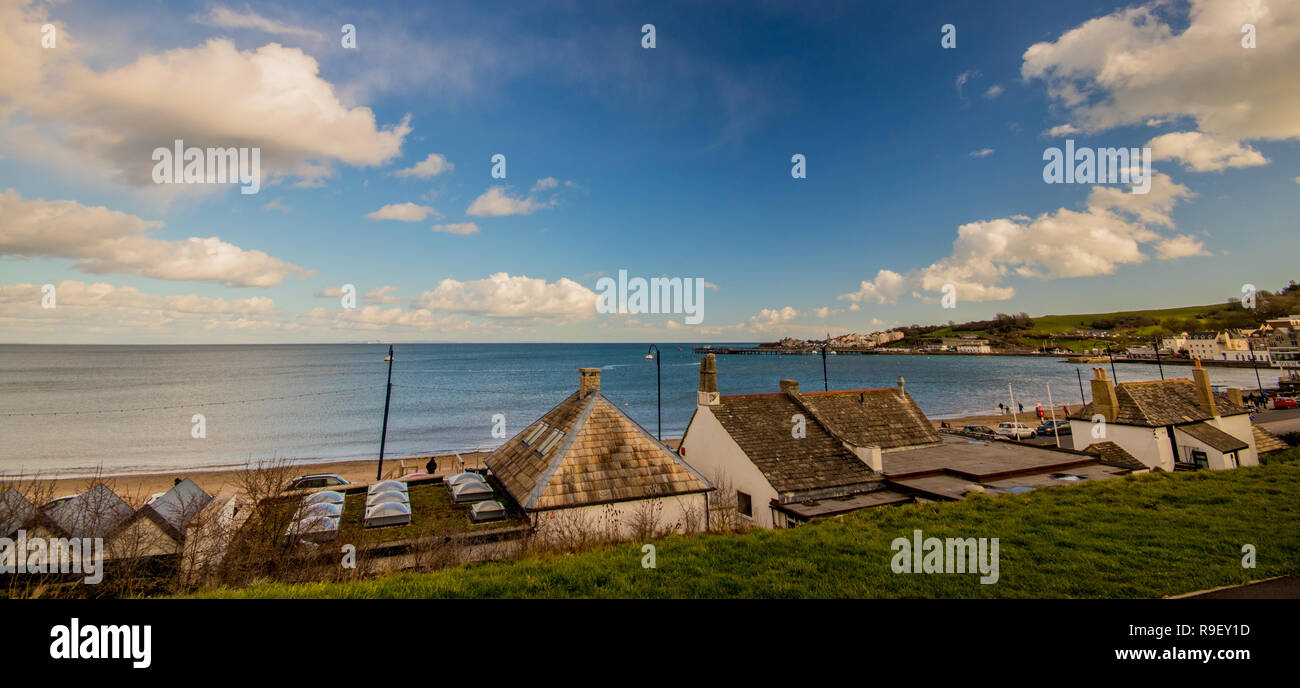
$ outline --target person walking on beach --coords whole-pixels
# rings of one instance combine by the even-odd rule
[[[1000,415],[1005,415],[1005,412],[1006,413],[1004,404],[1000,402],[998,405],[999,411],[1000,411]]]
[[[1021,401],[1018,405],[1019,409],[1019,413],[1023,413],[1023,404]]]

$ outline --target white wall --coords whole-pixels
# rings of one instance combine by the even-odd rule
[[[765,528],[774,528],[776,524],[770,502],[779,496],[762,473],[735,442],[707,406],[698,406],[682,441],[683,458],[686,462],[708,478],[721,490],[727,487],[750,495],[752,506],[752,525]]]
[[[1093,437],[1092,432],[1095,425],[1091,422],[1071,418],[1071,431],[1074,444],[1073,448],[1081,451],[1091,444],[1106,441],[1114,442],[1123,448],[1148,467],[1170,471],[1174,469],[1173,452],[1165,429],[1107,423],[1104,437]]]
[[[1238,415],[1218,418],[1209,422],[1214,426],[1248,444],[1249,448],[1238,452],[1240,466],[1252,466],[1259,465],[1258,456],[1252,425],[1249,414],[1240,414]]]
[[[635,534],[638,522],[644,517],[654,519],[658,537],[673,532],[681,534],[704,531],[708,502],[704,492],[658,498],[536,512],[531,515],[539,537],[545,539],[553,534],[557,529],[580,528],[594,537],[600,536],[612,540],[627,540]]]

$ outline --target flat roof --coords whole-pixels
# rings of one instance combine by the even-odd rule
[[[771,505],[777,509],[807,519],[838,514],[864,508],[907,503],[913,501],[913,496],[890,490],[876,490],[869,492],[840,497],[820,499],[807,503],[799,502]]]
[[[982,483],[1021,473],[1084,466],[1098,463],[1096,456],[1047,448],[1040,448],[999,440],[980,440],[940,432],[943,441],[940,445],[882,453],[883,471],[888,478],[896,481],[946,471],[958,472]]]

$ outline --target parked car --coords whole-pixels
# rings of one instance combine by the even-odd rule
[[[964,432],[982,435],[986,435],[991,437],[996,435],[993,429],[986,426],[978,425],[967,425],[962,428]]]
[[[1000,422],[996,432],[997,435],[1007,437],[1018,440],[1034,438],[1036,434],[1034,430],[1024,423],[1008,422]]]
[[[1071,430],[1069,422],[1065,420],[1049,420],[1044,422],[1035,429],[1036,434],[1046,436],[1066,435],[1071,434]]]
[[[335,474],[313,474],[293,478],[285,489],[290,490],[310,489],[315,488],[340,486],[352,484],[349,481]]]
[[[1287,409],[1300,407],[1300,403],[1295,399],[1280,396],[1273,399],[1273,409]]]

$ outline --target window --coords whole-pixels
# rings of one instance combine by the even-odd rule
[[[522,441],[525,446],[531,446],[537,439],[547,428],[547,424],[544,422],[539,422],[537,426],[536,426],[526,434]]]
[[[750,495],[741,491],[737,491],[737,511],[741,514],[748,517],[752,517],[752,500]]]
[[[539,456],[543,456],[550,452],[559,442],[563,438],[564,434],[561,430],[556,429],[537,447],[536,451]]]
[[[1198,468],[1207,469],[1209,468],[1207,455],[1205,451],[1198,449],[1193,449],[1191,455],[1193,462]]]

